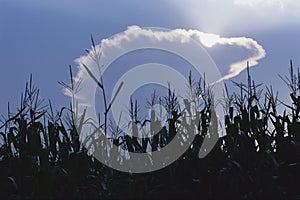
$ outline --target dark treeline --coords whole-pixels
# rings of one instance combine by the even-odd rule
[[[240,92],[231,94],[227,93],[222,103],[226,113],[225,117],[226,135],[219,138],[212,151],[204,159],[199,159],[198,155],[204,139],[208,135],[212,138],[218,135],[211,125],[214,121],[214,114],[211,109],[214,105],[209,90],[205,85],[204,80],[194,81],[190,74],[189,81],[190,87],[196,91],[196,95],[202,97],[202,105],[196,113],[200,123],[196,124],[198,132],[192,145],[177,161],[162,169],[154,172],[141,174],[123,173],[112,169],[102,164],[90,154],[87,147],[83,146],[79,136],[78,121],[84,122],[83,118],[74,117],[72,106],[62,108],[58,111],[54,111],[50,102],[45,102],[40,99],[38,89],[30,78],[22,95],[19,109],[14,113],[8,108],[8,116],[4,117],[0,125],[2,144],[0,151],[0,195],[1,199],[45,198],[50,199],[60,199],[64,198],[79,199],[226,199],[300,199],[300,193],[298,187],[300,183],[300,75],[299,71],[295,72],[291,61],[288,77],[281,77],[290,90],[291,105],[287,105],[281,102],[271,87],[263,89],[262,84],[256,84],[248,72],[247,83],[233,83],[239,88]],[[110,140],[121,148],[133,152],[142,152],[155,151],[167,145],[178,132],[178,124],[182,123],[180,110],[177,97],[170,89],[168,94],[164,97],[157,97],[154,92],[148,103],[152,105],[159,103],[165,107],[168,113],[168,120],[159,133],[150,138],[139,139],[122,132],[116,124],[105,121],[105,126],[111,133]],[[141,122],[138,116],[138,102],[132,100],[129,109],[133,131],[139,131],[140,127],[148,125],[156,119],[151,118]],[[278,107],[281,103],[287,109],[279,114]],[[67,87],[75,87],[61,83]],[[97,148],[96,142],[93,148]]]

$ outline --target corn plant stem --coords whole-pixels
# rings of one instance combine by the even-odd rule
[[[96,63],[99,70],[100,76],[100,82],[102,86],[101,88],[99,84],[98,85],[102,91],[103,98],[104,104],[104,111],[105,109],[104,116],[104,132],[106,137],[107,125],[107,119],[108,109],[106,95],[104,84],[103,78],[102,75],[101,67],[98,59],[96,59]],[[93,39],[91,36],[92,40],[92,41],[94,49],[95,49],[95,45],[94,44]]]
[[[103,98],[105,111],[104,114],[104,129],[105,135],[106,137],[107,125],[108,113],[117,95],[122,87],[124,83],[125,82],[121,82],[120,86],[118,88],[116,93],[111,101],[109,105],[107,105],[107,101],[106,94],[105,90],[104,83],[101,70],[99,70],[100,76],[100,84],[98,84],[98,85],[102,91]],[[97,65],[99,69],[101,69],[100,66],[99,62],[96,62]]]
[[[103,81],[102,75],[100,73],[100,80],[103,87],[101,88],[102,90],[104,105],[105,109],[104,116],[104,131],[106,137],[107,125],[107,116],[109,109],[108,111],[107,103],[106,94]]]
[[[85,69],[89,75],[96,83],[100,88],[102,92],[104,104],[104,111],[105,109],[104,116],[105,120],[104,124],[104,128],[105,134],[106,136],[107,124],[107,117],[108,111],[106,95],[105,89],[103,83],[103,79],[101,75],[101,71],[100,74],[100,83],[97,79],[85,64],[82,63],[82,65]]]

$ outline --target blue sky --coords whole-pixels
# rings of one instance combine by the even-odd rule
[[[287,74],[290,58],[294,61],[296,67],[300,65],[300,3],[296,0],[227,0],[223,1],[209,0],[198,1],[194,0],[175,1],[159,0],[148,1],[132,0],[125,1],[79,0],[54,0],[50,1],[30,0],[0,0],[0,92],[0,113],[6,114],[6,102],[10,101],[13,109],[18,106],[20,95],[31,72],[35,82],[40,87],[42,98],[51,98],[57,108],[68,105],[69,99],[61,91],[58,81],[68,81],[68,64],[75,65],[74,60],[85,53],[83,49],[90,48],[90,34],[92,33],[98,42],[115,34],[126,30],[128,26],[136,25],[140,27],[162,27],[172,29],[198,30],[202,32],[216,34],[223,38],[242,37],[251,38],[262,46],[266,53],[265,57],[259,60],[257,65],[251,68],[253,77],[259,82],[272,85],[280,94],[282,100],[288,95],[287,88],[279,78],[277,74]],[[244,49],[224,46],[208,50],[221,72],[226,72],[232,62],[237,61],[248,54]],[[239,82],[246,79],[245,71],[230,79]]]

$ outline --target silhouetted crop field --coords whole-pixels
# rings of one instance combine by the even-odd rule
[[[181,157],[169,166],[154,172],[138,174],[119,172],[104,165],[92,156],[80,140],[80,124],[84,124],[84,116],[74,116],[72,104],[57,111],[52,108],[51,101],[47,102],[42,100],[39,96],[39,89],[34,84],[31,75],[22,95],[19,110],[12,111],[8,104],[8,113],[2,120],[0,127],[2,142],[0,150],[0,199],[38,199],[42,198],[55,199],[178,199],[300,199],[300,169],[300,72],[295,70],[291,61],[289,71],[286,77],[281,77],[283,82],[289,88],[292,105],[287,105],[278,100],[278,95],[272,87],[268,88],[260,84],[256,84],[247,68],[248,72],[245,83],[232,83],[240,91],[235,93],[228,91],[222,102],[225,112],[226,135],[221,137],[211,128],[215,115],[210,108],[214,106],[213,101],[204,80],[194,80],[190,74],[189,81],[189,86],[195,90],[197,95],[202,97],[203,103],[196,114],[199,121],[197,128],[198,132],[193,143]],[[167,110],[168,118],[166,124],[159,133],[149,138],[140,139],[125,133],[107,119],[102,124],[111,134],[109,138],[116,145],[131,152],[152,152],[164,147],[174,138],[178,131],[178,124],[182,123],[178,99],[170,88],[166,96],[159,97],[153,92],[148,103],[152,105],[159,103]],[[140,127],[149,125],[155,119],[140,120],[138,113],[138,102],[132,99],[129,108],[132,130],[138,132]],[[204,139],[208,134],[210,138],[219,137],[212,151],[204,158],[200,159],[198,155]],[[72,70],[70,66],[71,84],[60,83],[72,91],[76,89],[73,83]],[[285,107],[284,112],[278,109],[279,105]]]

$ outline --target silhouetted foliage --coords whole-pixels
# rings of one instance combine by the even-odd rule
[[[255,84],[247,67],[247,84],[233,82],[240,89],[240,93],[227,94],[222,102],[226,113],[225,117],[226,135],[219,138],[212,151],[205,158],[199,159],[198,155],[205,136],[210,133],[212,138],[218,134],[211,128],[215,115],[210,108],[214,106],[212,97],[206,85],[204,80],[194,81],[190,75],[189,87],[195,89],[196,95],[203,100],[196,113],[196,120],[201,122],[196,125],[198,132],[191,146],[177,161],[162,169],[154,172],[141,174],[124,173],[112,169],[102,164],[89,153],[89,148],[83,146],[80,142],[80,134],[82,126],[86,121],[84,115],[78,117],[73,111],[74,102],[58,111],[53,111],[51,102],[47,103],[40,99],[38,89],[33,83],[31,76],[21,97],[20,107],[14,115],[11,111],[8,104],[8,116],[3,118],[1,128],[2,145],[0,149],[0,195],[2,199],[35,198],[59,199],[63,198],[82,199],[199,199],[299,199],[300,193],[297,188],[300,182],[300,74],[295,74],[291,61],[290,76],[282,78],[289,87],[292,105],[283,104],[290,112],[284,110],[283,114],[279,114],[278,107],[281,103],[272,87],[261,90],[262,84]],[[188,123],[181,121],[182,113],[175,94],[169,87],[168,94],[164,97],[158,97],[155,91],[147,102],[150,107],[158,103],[167,110],[168,118],[164,126],[157,130],[157,126],[153,126],[157,119],[154,113],[150,113],[150,118],[143,121],[139,118],[139,106],[137,101],[132,99],[129,107],[131,134],[123,132],[114,121],[108,121],[107,115],[113,102],[105,103],[105,117],[103,127],[111,133],[110,137],[114,144],[129,151],[138,153],[151,151],[155,151],[167,145],[177,134],[180,123]],[[144,126],[148,126],[151,133],[159,132],[153,136],[141,139],[136,137]],[[74,92],[78,88],[73,79],[71,66],[70,68],[71,86],[61,82],[63,86]],[[103,80],[99,81],[95,78],[106,99]]]

